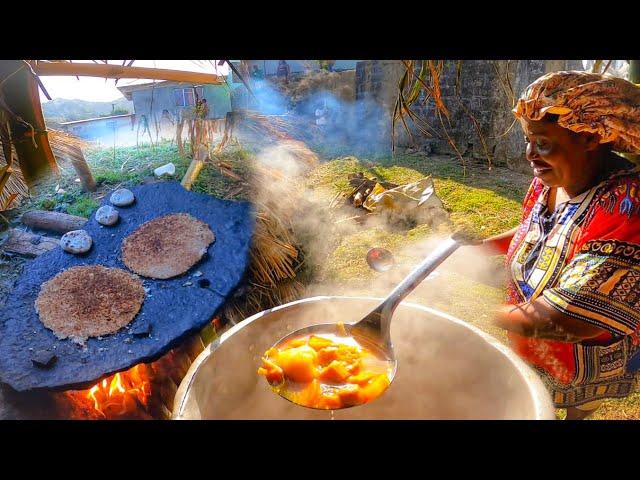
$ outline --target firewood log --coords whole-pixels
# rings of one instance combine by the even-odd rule
[[[87,222],[86,218],[70,215],[59,212],[41,211],[37,210],[23,213],[21,220],[24,225],[34,228],[51,231],[63,234],[73,230],[82,229]]]

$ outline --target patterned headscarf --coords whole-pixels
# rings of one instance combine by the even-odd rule
[[[518,118],[523,117],[533,121],[540,120],[546,113],[559,115],[557,124],[574,132],[597,133],[600,137],[600,143],[612,143],[613,150],[621,153],[640,154],[640,87],[624,79],[577,71],[563,71],[546,74],[535,81],[525,90],[513,111]]]

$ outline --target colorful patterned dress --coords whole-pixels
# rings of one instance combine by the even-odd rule
[[[540,373],[551,392],[557,408],[576,406],[603,398],[625,397],[636,389],[636,370],[640,365],[640,229],[640,167],[617,172],[598,185],[549,211],[547,204],[549,190],[537,178],[533,181],[525,198],[522,223],[511,243],[507,256],[507,264],[511,272],[508,288],[509,303],[518,304],[534,300],[542,296],[547,303],[561,312],[605,330],[603,334],[587,341],[572,343],[524,337],[514,333],[509,334],[512,348]]]

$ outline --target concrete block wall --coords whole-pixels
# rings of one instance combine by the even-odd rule
[[[433,101],[429,100],[422,105],[423,97],[415,103],[413,109],[426,123],[431,136],[426,135],[408,121],[413,138],[408,137],[400,121],[396,126],[396,147],[415,147],[434,153],[449,154],[454,152],[447,137],[451,138],[461,153],[468,157],[483,158],[492,157],[493,163],[519,170],[525,168],[523,135],[518,124],[512,125],[515,118],[511,111],[514,102],[528,85],[546,72],[568,69],[582,69],[581,61],[553,60],[462,60],[458,83],[458,61],[448,60],[445,64],[440,80],[442,98],[449,112],[449,118],[438,116]],[[374,101],[384,106],[387,115],[380,123],[380,140],[391,145],[391,118],[397,95],[398,83],[404,71],[403,63],[393,60],[377,60],[358,63],[356,71],[356,99]],[[484,139],[485,146],[480,138],[479,131]]]

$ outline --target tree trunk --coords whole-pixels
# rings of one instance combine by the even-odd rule
[[[21,222],[25,225],[34,228],[51,231],[64,234],[70,231],[82,229],[87,222],[86,218],[66,214],[58,212],[42,211],[29,211],[22,215]]]

